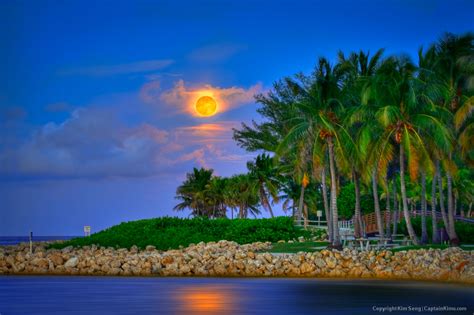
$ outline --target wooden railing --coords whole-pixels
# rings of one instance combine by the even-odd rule
[[[295,220],[295,225],[300,227],[311,228],[318,228],[327,229],[327,221],[325,220],[312,220],[299,219]],[[339,229],[342,230],[349,230],[353,231],[354,227],[354,225],[353,220],[343,220],[338,222]]]
[[[362,223],[365,228],[365,232],[369,234],[378,232],[377,222],[375,213],[371,213],[363,215],[362,219]],[[327,220],[306,220],[304,218],[295,220],[295,225],[306,228],[318,228],[327,229]],[[354,230],[354,224],[353,220],[343,220],[338,222],[339,227],[340,231],[346,231]],[[389,221],[393,225],[394,217],[394,211],[382,211],[382,218],[384,229]],[[474,220],[472,219],[455,216],[456,221],[461,221],[474,224]],[[410,215],[413,217],[420,216],[422,211],[410,211]],[[397,211],[398,218],[398,222],[401,222],[404,217],[403,215],[403,211]],[[441,212],[436,212],[437,219],[441,219]],[[431,218],[431,212],[427,210],[427,216]]]
[[[295,225],[298,226],[303,227],[320,228],[327,229],[327,221],[323,220],[312,220],[299,219],[295,220]]]
[[[472,218],[463,217],[463,216],[456,215],[455,218],[456,221],[459,221],[474,224],[474,219]],[[410,214],[414,216],[420,216],[422,215],[422,211],[421,210],[418,210],[414,211],[410,211]],[[438,219],[442,219],[442,215],[441,212],[436,211],[436,216]],[[427,210],[425,214],[429,217],[431,217],[431,211]]]
[[[365,225],[365,229],[366,233],[373,233],[378,232],[378,230],[375,213],[370,213],[363,216],[363,224]],[[388,221],[393,225],[394,216],[394,212],[382,211],[382,215],[383,223],[384,227],[386,227]],[[474,224],[474,220],[469,218],[464,218],[460,216],[455,216],[455,220],[464,222]],[[410,211],[410,216],[414,217],[421,216],[421,211]],[[397,211],[398,217],[398,223],[404,218],[403,211]],[[436,216],[439,220],[443,217],[440,212],[436,212]],[[427,217],[431,217],[431,210],[426,212]]]

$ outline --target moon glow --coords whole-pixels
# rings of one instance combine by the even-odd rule
[[[215,114],[217,109],[217,103],[213,97],[209,96],[201,96],[196,102],[195,106],[196,112],[202,116],[211,116]]]

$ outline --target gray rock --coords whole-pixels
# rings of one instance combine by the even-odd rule
[[[78,265],[79,259],[77,257],[73,257],[69,259],[64,265],[67,269],[68,267],[72,268],[76,267]]]

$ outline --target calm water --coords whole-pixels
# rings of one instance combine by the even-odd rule
[[[14,245],[18,244],[22,242],[29,242],[29,236],[0,236],[0,246],[7,245]],[[75,237],[77,236],[34,236],[32,241],[48,241],[63,240],[67,240]]]
[[[0,315],[22,314],[263,314],[382,314],[374,309],[387,306],[411,308],[412,310],[385,312],[385,314],[474,314],[474,286],[405,282],[387,282],[372,280],[349,281],[345,280],[237,278],[152,278],[94,277],[29,276],[0,276]],[[422,311],[426,307],[436,306],[465,307],[465,311]]]

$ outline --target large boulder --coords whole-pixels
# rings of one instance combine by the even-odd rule
[[[73,268],[77,266],[79,262],[79,259],[77,257],[73,257],[69,259],[64,265],[66,268]]]

